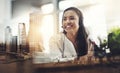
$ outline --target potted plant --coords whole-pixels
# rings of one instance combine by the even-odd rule
[[[109,34],[108,35],[108,47],[110,48],[111,54],[112,56],[116,55],[120,55],[120,28],[113,28]]]

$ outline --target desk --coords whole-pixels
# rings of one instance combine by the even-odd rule
[[[82,65],[75,63],[68,62],[64,62],[62,63],[51,63],[45,64],[47,63],[43,64],[35,64],[33,65],[34,69],[33,68],[33,73],[120,73],[120,63],[115,63],[105,64],[101,64],[87,65]]]
[[[32,73],[32,61],[30,60],[26,60],[24,61],[12,62],[13,63],[4,64],[0,64],[0,73]]]
[[[15,62],[14,62],[6,64],[0,64],[0,73],[120,73],[120,62],[116,63],[108,64],[103,64],[101,65],[102,64],[98,65],[100,64],[94,65],[90,65],[82,66],[76,63],[67,62],[59,63],[51,63],[37,64],[33,64],[31,59],[28,60]]]

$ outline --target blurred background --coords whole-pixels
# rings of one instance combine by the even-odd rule
[[[90,35],[89,37],[99,45],[100,43],[99,38],[102,40],[107,40],[108,32],[114,27],[120,27],[120,20],[119,22],[120,16],[120,10],[119,6],[120,0],[0,0],[0,43],[4,44],[8,34],[4,34],[6,33],[6,28],[8,25],[11,31],[8,33],[13,36],[18,36],[18,44],[20,44],[20,41],[26,42],[25,41],[29,42],[30,50],[33,51],[40,51],[44,49],[48,52],[47,47],[49,38],[54,34],[55,34],[62,31],[61,24],[62,14],[63,10],[69,7],[73,6],[77,7],[83,12],[84,20],[85,27],[88,29]],[[23,30],[24,28],[24,37],[20,37],[19,25],[20,23],[24,23],[25,24]],[[20,38],[27,38],[24,40],[20,40]],[[43,45],[44,47],[44,48],[42,47]]]
[[[54,73],[73,73],[71,72],[77,73],[81,72],[82,73],[120,73],[120,19],[120,0],[0,0],[0,73],[33,73],[31,70],[35,71],[34,73],[38,73],[42,72],[49,73],[47,72]],[[89,35],[89,38],[96,44],[94,47],[94,53],[95,59],[92,57],[87,57],[87,62],[83,59],[81,62],[77,61],[73,61],[65,63],[60,63],[60,61],[58,61],[58,63],[43,64],[37,65],[37,63],[49,62],[49,57],[45,58],[47,54],[45,53],[49,52],[48,42],[51,36],[58,33],[62,31],[61,25],[62,13],[66,8],[70,7],[72,6],[79,8],[82,12],[84,17],[84,22],[85,26],[88,31]],[[35,68],[37,69],[35,70],[34,70],[34,66],[32,63],[31,58],[30,60],[32,52],[36,52],[33,56],[35,55],[34,59],[36,64]],[[20,62],[15,62],[15,61],[19,61]],[[25,61],[22,60],[27,60]],[[89,65],[87,66],[84,65]]]

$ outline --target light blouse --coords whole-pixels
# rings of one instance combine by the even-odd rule
[[[66,34],[60,33],[52,37],[51,38],[49,44],[50,55],[53,60],[57,59],[61,61],[62,60],[66,61],[67,60],[72,60],[77,57],[77,54],[74,46],[70,40],[64,35]]]

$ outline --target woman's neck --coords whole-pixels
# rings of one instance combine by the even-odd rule
[[[67,33],[66,36],[72,43],[75,43],[75,38],[76,40],[77,33]]]
[[[77,35],[77,33],[67,33],[66,36],[73,44],[75,48],[76,49],[78,48],[77,45],[76,39]],[[77,51],[78,50],[76,50],[76,51]]]

